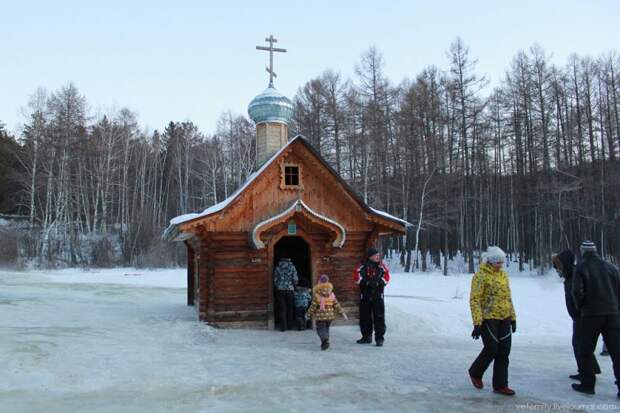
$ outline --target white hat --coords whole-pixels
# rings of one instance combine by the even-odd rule
[[[491,264],[504,263],[506,257],[504,251],[500,248],[496,246],[489,246],[486,252],[482,254],[482,262]]]

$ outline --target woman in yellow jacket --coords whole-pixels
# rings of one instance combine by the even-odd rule
[[[508,277],[507,273],[502,269],[505,259],[505,254],[500,248],[491,246],[483,255],[482,262],[479,270],[472,279],[470,298],[470,305],[474,327],[471,338],[477,339],[482,336],[484,348],[468,370],[473,385],[479,389],[483,388],[482,376],[487,369],[491,362],[493,362],[493,388],[495,393],[506,395],[515,395],[514,391],[508,387],[508,373],[509,355],[511,347],[511,336],[516,330],[516,317],[512,301]]]

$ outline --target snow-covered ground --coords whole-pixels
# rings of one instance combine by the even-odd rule
[[[310,411],[467,412],[506,411],[589,411],[618,409],[610,359],[600,357],[602,370],[595,397],[573,393],[567,376],[576,370],[570,345],[570,321],[565,312],[562,284],[554,273],[543,277],[514,274],[510,279],[519,323],[511,355],[510,384],[518,393],[513,399],[490,392],[490,369],[484,377],[485,390],[475,390],[468,380],[467,369],[481,348],[481,341],[472,341],[468,299],[471,275],[396,274],[385,294],[388,330],[384,348],[354,343],[359,336],[358,327],[337,322],[332,330],[332,348],[322,353],[314,331],[290,332],[214,329],[197,321],[194,309],[184,305],[186,298],[184,269],[148,271],[134,269],[16,272],[0,270],[0,412],[305,412]]]

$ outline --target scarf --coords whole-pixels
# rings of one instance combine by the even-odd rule
[[[335,296],[333,292],[332,292],[327,296],[325,296],[321,295],[320,302],[320,310],[323,311],[325,310],[326,301],[329,299],[331,301],[335,300]]]

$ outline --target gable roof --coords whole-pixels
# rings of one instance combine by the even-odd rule
[[[175,241],[181,241],[192,236],[182,236],[179,229],[180,225],[188,222],[197,220],[220,212],[223,210],[241,195],[253,182],[291,146],[296,142],[302,143],[338,181],[355,201],[368,213],[404,226],[413,226],[408,222],[394,216],[386,212],[369,207],[356,193],[342,177],[331,167],[308,141],[301,135],[297,135],[281,148],[256,171],[249,175],[245,183],[226,199],[207,208],[201,212],[184,214],[171,219],[169,225],[161,236],[165,239]]]

